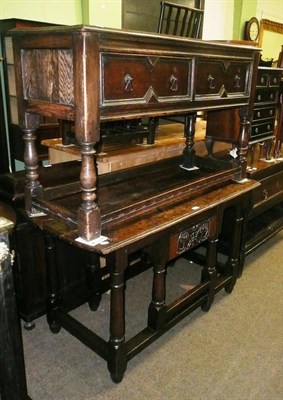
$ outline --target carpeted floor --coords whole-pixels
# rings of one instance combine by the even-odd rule
[[[243,276],[238,280],[233,292],[229,295],[222,291],[217,294],[210,311],[206,314],[199,309],[192,313],[159,339],[129,362],[123,381],[117,385],[112,382],[105,362],[69,334],[63,330],[57,335],[50,333],[44,316],[37,320],[35,329],[31,331],[23,330],[23,336],[29,394],[33,400],[115,400],[123,399],[142,400],[281,400],[283,395],[283,315],[282,310],[283,268],[283,230],[280,233],[247,257]],[[130,337],[146,325],[146,313],[151,291],[151,270],[127,283],[127,301],[126,308],[128,324],[127,332]],[[199,279],[200,267],[185,260],[179,260],[174,266],[169,268],[168,277],[168,286],[181,293],[187,285],[193,284]],[[109,295],[105,294],[99,310],[93,314],[86,304],[72,313],[104,337],[108,339],[108,317]],[[168,303],[174,293],[168,292]]]

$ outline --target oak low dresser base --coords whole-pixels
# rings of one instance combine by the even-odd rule
[[[249,180],[243,184],[223,182],[208,190],[200,196],[192,196],[188,194],[182,199],[146,212],[124,220],[109,222],[103,226],[103,234],[108,238],[104,243],[93,246],[76,240],[78,236],[76,225],[68,220],[49,215],[30,218],[31,222],[42,230],[45,236],[47,267],[47,282],[49,290],[49,302],[47,318],[51,331],[57,333],[63,327],[106,361],[113,381],[117,383],[122,380],[127,366],[127,362],[196,308],[200,307],[207,312],[212,305],[215,294],[223,288],[229,293],[233,290],[238,274],[241,239],[252,190],[258,186],[257,182]],[[56,265],[56,237],[88,251],[93,267],[92,283],[94,294],[93,309],[99,307],[102,291],[100,287],[101,259],[104,259],[109,275],[111,296],[110,315],[110,334],[108,342],[72,317],[65,311],[60,299],[60,285],[58,281],[58,271]],[[148,325],[133,337],[126,341],[125,336],[126,323],[125,312],[125,275],[130,264],[131,256],[137,255],[153,269],[152,298],[148,307]],[[167,305],[166,300],[166,271],[168,263],[175,260],[203,242],[207,242],[206,262],[201,274],[201,282]],[[227,207],[234,207],[234,219],[230,221],[232,231],[229,256],[224,269],[217,270],[217,244],[222,225],[223,213]]]

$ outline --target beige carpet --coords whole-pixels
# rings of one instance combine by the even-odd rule
[[[283,396],[283,315],[282,311],[283,295],[283,232],[280,233],[247,257],[243,275],[238,281],[232,294],[228,295],[223,291],[218,293],[209,313],[205,313],[198,309],[178,324],[171,330],[129,362],[123,381],[117,385],[112,382],[105,362],[69,334],[63,330],[57,335],[51,335],[44,316],[37,320],[35,329],[31,331],[23,331],[23,335],[29,395],[35,400],[117,400],[121,399],[144,400],[281,400]],[[151,272],[149,271],[127,283],[127,317],[131,321],[126,328],[129,336],[146,325],[146,310],[151,290]],[[108,317],[109,295],[105,294],[98,312],[93,313],[84,305],[72,313],[107,338],[108,336]],[[199,267],[184,260],[179,260],[175,266],[169,268],[168,284],[182,293],[183,288],[199,279]]]

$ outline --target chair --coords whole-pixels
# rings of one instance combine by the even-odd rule
[[[190,7],[169,2],[163,1],[159,4],[161,5],[159,21],[158,28],[158,33],[162,33],[170,35],[187,37],[192,38],[201,38],[202,34],[202,29],[204,10]]]
[[[203,22],[204,10],[174,3],[170,2],[162,1],[160,3],[160,13],[158,27],[158,33],[191,38],[201,38],[202,34],[202,28]],[[162,117],[162,119],[169,121],[181,123],[185,124],[184,115],[177,116],[167,117]],[[155,127],[157,128],[159,124],[159,118],[155,118]],[[197,116],[203,119],[203,116],[198,113]]]

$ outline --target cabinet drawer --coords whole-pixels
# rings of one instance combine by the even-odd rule
[[[277,103],[278,101],[278,88],[272,88],[262,89],[258,88],[256,89],[255,104],[265,103],[268,102]]]
[[[263,123],[253,125],[251,131],[251,138],[253,139],[268,135],[273,134],[274,129],[275,119],[270,119]]]
[[[257,81],[257,86],[260,87],[270,87],[275,86],[273,87],[278,87],[280,83],[282,72],[277,70],[267,70],[266,68],[261,70],[259,67]]]
[[[191,100],[190,79],[191,81],[191,60],[189,59],[170,57],[154,57],[135,55],[113,54],[102,54],[101,58],[102,70],[101,88],[102,100],[101,98],[102,105],[111,105],[124,103],[122,102],[140,104],[149,103],[150,101],[159,102],[187,100]]]
[[[275,106],[271,106],[269,107],[259,108],[255,108],[254,110],[253,117],[253,121],[256,122],[256,121],[268,118],[274,118],[276,113],[276,111]]]
[[[218,99],[224,97],[241,97],[248,94],[248,81],[249,63],[241,62],[229,62],[221,60],[216,61],[212,61],[205,59],[196,62],[195,89],[195,94],[196,98],[214,98]]]
[[[275,196],[279,196],[278,197],[282,196],[283,190],[283,171],[279,173],[278,173],[273,176],[263,179],[260,183],[262,184],[258,188],[253,191],[253,205],[257,205],[263,202],[267,202],[268,201]]]

